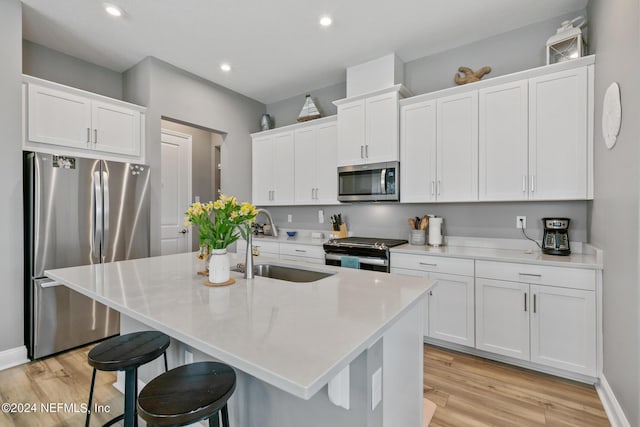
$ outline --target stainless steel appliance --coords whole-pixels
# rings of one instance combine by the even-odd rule
[[[366,201],[399,201],[399,162],[384,162],[361,165],[338,167],[338,200],[343,202]]]
[[[45,277],[44,270],[146,257],[149,253],[149,167],[141,165],[38,153],[24,153],[25,252],[25,340],[30,358],[38,358],[104,338],[119,333],[119,314],[103,305]]]
[[[542,246],[542,252],[546,254],[555,255],[568,255],[571,253],[569,239],[568,230],[570,222],[570,218],[542,218],[544,228],[544,232]]]
[[[323,245],[325,252],[325,265],[342,266],[343,257],[357,260],[360,269],[386,272],[390,272],[389,253],[389,249],[396,246],[408,243],[408,240],[359,237],[348,237],[339,239],[332,239]]]

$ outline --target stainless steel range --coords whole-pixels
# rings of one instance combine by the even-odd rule
[[[325,252],[325,265],[346,266],[367,270],[387,272],[390,272],[389,255],[389,249],[409,242],[407,240],[360,237],[348,237],[346,238],[330,240],[323,245]]]

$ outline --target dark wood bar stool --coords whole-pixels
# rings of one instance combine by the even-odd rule
[[[123,419],[125,427],[133,427],[137,426],[136,398],[137,394],[137,368],[157,358],[164,354],[165,371],[167,371],[167,363],[166,350],[170,343],[170,338],[161,332],[153,331],[144,331],[131,333],[111,338],[95,346],[88,354],[88,363],[93,367],[93,371],[85,426],[89,427],[96,374],[97,370],[106,371],[125,371],[125,405],[124,413],[108,422],[103,426],[109,426]]]
[[[215,362],[198,362],[175,368],[155,378],[145,386],[138,396],[138,414],[146,421],[148,426],[182,426],[208,419],[210,427],[220,427],[219,418],[221,415],[223,427],[230,427],[228,414],[227,401],[234,392],[236,385],[236,376],[234,370],[226,364]]]

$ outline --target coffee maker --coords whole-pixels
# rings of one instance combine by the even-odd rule
[[[542,218],[544,228],[544,232],[542,244],[542,252],[546,254],[555,255],[567,255],[571,254],[568,231],[570,220],[569,218]]]

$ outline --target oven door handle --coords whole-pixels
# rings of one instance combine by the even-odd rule
[[[363,257],[355,257],[344,254],[333,254],[325,253],[325,260],[340,261],[343,257],[356,258],[362,264],[380,266],[388,266],[388,260],[383,258]]]

